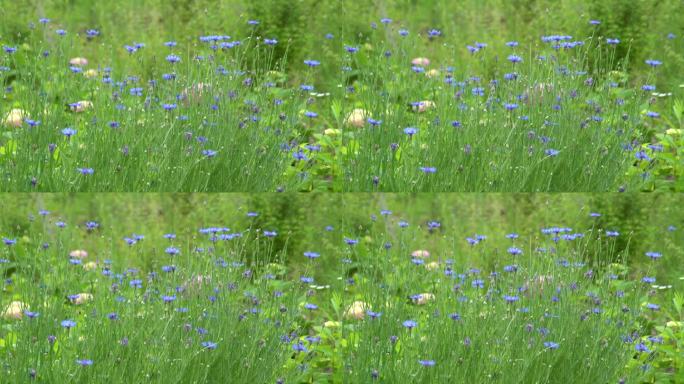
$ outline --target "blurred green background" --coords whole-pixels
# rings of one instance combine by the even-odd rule
[[[255,37],[279,39],[275,54],[294,64],[290,75],[296,78],[303,59],[314,58],[323,62],[322,72],[330,77],[339,70],[339,65],[324,66],[327,62],[337,64],[341,51],[341,44],[361,44],[374,41],[373,34],[386,34],[386,39],[397,39],[397,28],[405,28],[415,35],[425,35],[429,29],[439,29],[444,37],[415,48],[416,52],[428,57],[438,64],[447,65],[469,55],[465,45],[483,42],[492,56],[505,56],[504,52],[498,53],[507,41],[516,40],[525,48],[541,44],[541,35],[569,34],[577,38],[618,38],[622,41],[617,47],[617,58],[624,60],[635,83],[642,83],[649,72],[643,60],[653,58],[666,63],[659,72],[659,92],[680,92],[681,74],[684,67],[684,2],[677,0],[610,0],[600,1],[578,0],[460,0],[375,0],[363,2],[354,0],[264,0],[256,1],[234,0],[120,0],[113,2],[82,0],[0,0],[0,43],[22,44],[40,17],[52,18],[51,27],[66,29],[70,35],[85,35],[85,30],[93,28],[100,30],[101,36],[91,41],[82,38],[75,48],[81,54],[100,66],[113,65],[121,69],[121,59],[128,55],[122,45],[143,42],[150,49],[166,54],[162,43],[169,40],[178,40],[179,48],[191,50],[200,35],[227,34],[236,39]],[[392,30],[386,30],[379,21],[382,17],[392,18]],[[258,20],[261,24],[254,26],[246,24],[248,20]],[[327,33],[334,33],[334,40],[324,39]],[[590,25],[588,20],[599,20],[601,25]],[[597,51],[593,60],[606,53]],[[54,38],[52,33],[45,38]]]
[[[66,242],[64,247],[87,249],[98,259],[110,258],[133,267],[151,269],[169,243],[162,235],[173,231],[178,237],[174,245],[186,247],[207,241],[197,230],[202,227],[219,226],[250,235],[265,230],[275,230],[279,235],[272,241],[259,236],[249,237],[245,247],[256,253],[267,244],[286,257],[294,272],[305,260],[303,251],[321,252],[321,268],[316,274],[325,275],[326,263],[340,262],[335,258],[344,253],[344,237],[359,239],[358,257],[366,261],[383,254],[382,247],[387,240],[396,245],[400,241],[412,249],[427,249],[443,260],[451,257],[460,265],[490,268],[499,265],[512,241],[504,237],[511,232],[519,232],[520,238],[515,244],[532,256],[532,249],[549,240],[539,229],[554,226],[570,227],[589,236],[611,229],[621,232],[613,246],[634,268],[634,274],[657,273],[659,284],[683,284],[684,268],[684,195],[674,194],[354,194],[123,194],[4,194],[0,202],[0,237],[17,238],[24,246],[16,248],[39,251],[43,242]],[[485,248],[472,248],[465,239],[476,234],[487,235]],[[145,235],[141,249],[128,247],[123,238],[134,234]],[[656,272],[648,269],[653,265],[643,253],[655,250],[663,254]],[[68,237],[58,236],[55,221],[67,222]],[[101,227],[92,234],[83,229],[85,221],[97,221]],[[426,222],[439,220],[441,227],[433,233],[426,230]],[[410,223],[403,236],[398,235],[400,219]],[[591,247],[590,258],[601,258],[601,248]],[[40,209],[50,210],[50,214],[44,217],[39,214]],[[599,212],[603,216],[590,218],[590,212]],[[381,215],[383,208],[393,212],[388,216]],[[258,212],[258,217],[248,217],[247,212]]]

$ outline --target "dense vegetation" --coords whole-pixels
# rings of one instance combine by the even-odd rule
[[[138,13],[132,3],[122,2],[105,10],[96,6],[80,18],[49,2],[38,12],[52,18],[26,18],[26,12],[8,6],[4,11],[2,67],[4,128],[0,146],[0,167],[5,191],[312,191],[568,191],[681,190],[682,159],[679,153],[684,109],[680,101],[681,37],[676,29],[681,2],[661,2],[659,14],[642,4],[603,6],[564,2],[541,13],[547,16],[530,21],[529,16],[550,4],[539,2],[523,13],[507,2],[486,9],[474,3],[436,2],[430,12],[415,4],[397,2],[394,9],[381,3],[373,10],[315,2],[279,2],[240,6],[227,2],[201,13],[203,2],[187,2],[185,11],[171,3],[153,3]],[[435,15],[476,15],[466,27]]]
[[[683,245],[680,227],[667,223],[665,212],[681,219],[680,205],[658,207],[649,219],[638,212],[642,197],[628,196],[613,200],[569,195],[507,198],[491,196],[475,198],[348,195],[336,206],[329,201],[319,212],[314,204],[305,211],[311,226],[301,223],[295,209],[312,197],[291,196],[295,210],[284,222],[277,217],[282,202],[265,196],[203,195],[157,198],[132,195],[88,197],[16,196],[1,211],[10,212],[15,202],[32,202],[0,227],[4,244],[2,262],[5,278],[0,356],[7,382],[21,382],[30,377],[49,383],[68,377],[71,382],[111,381],[192,382],[212,381],[253,382],[396,382],[408,377],[414,382],[466,380],[501,382],[615,382],[619,380],[673,382],[680,380],[683,296],[673,293],[683,285],[680,257]],[[636,209],[616,222],[611,209],[632,205]],[[307,227],[309,240],[289,244],[289,236]],[[638,229],[645,218],[659,241],[647,242],[649,235]],[[412,203],[406,211],[394,205],[408,199]],[[681,203],[677,197],[663,198],[663,203]],[[483,213],[479,216],[463,215],[467,209]]]

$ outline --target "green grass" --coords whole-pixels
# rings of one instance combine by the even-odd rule
[[[278,4],[262,8],[224,3],[221,7],[243,10],[240,18],[217,30],[215,15],[178,11],[184,22],[166,17],[167,5],[152,3],[149,9],[135,16],[126,1],[107,11],[96,6],[89,14],[68,14],[56,4],[47,3],[53,21],[23,31],[16,21],[7,26],[1,42],[18,51],[2,55],[0,75],[6,87],[0,111],[4,117],[13,109],[20,109],[39,126],[2,127],[0,162],[4,191],[404,191],[612,191],[663,188],[659,180],[677,181],[679,169],[659,164],[677,158],[678,146],[648,147],[667,126],[654,125],[646,112],[666,110],[680,88],[672,89],[681,57],[676,55],[681,37],[668,38],[665,32],[630,38],[638,24],[620,31],[611,28],[616,21],[595,6],[564,4],[575,11],[566,23],[546,24],[550,21],[504,22],[476,19],[460,34],[445,19],[428,22],[404,3],[364,16],[377,22],[376,28],[343,22],[351,10],[344,10],[340,21],[323,25],[336,36],[329,40],[315,28],[303,31],[296,17],[284,25],[271,12],[283,11]],[[557,42],[543,43],[539,36],[572,33],[575,48],[553,49]],[[479,24],[499,26],[489,39],[470,38]],[[344,122],[354,109],[364,109],[362,127],[356,128]],[[656,103],[644,85],[654,85],[659,93],[673,90],[676,94]],[[70,57],[87,57],[90,63],[75,74],[68,66]],[[67,105],[83,100],[92,101],[92,108],[76,114]],[[212,43],[199,41],[197,37],[228,33],[233,37]],[[409,64],[414,57],[429,57],[431,64],[422,69]],[[85,37],[86,21],[101,31],[98,37]],[[594,27],[587,22],[591,14],[604,15],[604,23]],[[465,47],[485,40],[488,46],[473,54]],[[397,18],[387,26],[376,19],[397,12]],[[141,41],[145,46],[130,54],[124,47]],[[435,106],[420,112],[416,103],[429,100]],[[659,59],[665,64],[651,69],[643,60]],[[483,11],[473,3],[465,4],[470,13]],[[320,60],[321,66],[308,67],[303,60]],[[77,130],[69,139],[61,133],[67,127]],[[441,36],[428,37],[428,29],[439,28]],[[607,37],[622,39],[617,46],[606,44]],[[172,53],[181,59],[174,64],[164,60]],[[266,37],[279,40],[275,47],[264,44]],[[515,65],[506,59],[514,54],[523,60]],[[509,5],[499,4],[492,9],[507,13]],[[160,24],[169,27],[153,33],[150,26]],[[291,11],[306,14],[304,2]],[[249,18],[260,18],[260,25],[247,25]],[[518,48],[503,45],[510,40],[520,41]],[[417,128],[416,135],[404,134],[407,127]],[[54,33],[59,27],[68,30],[64,37]],[[176,40],[177,47],[164,47],[167,40]],[[405,38],[398,33],[403,26],[410,30]],[[174,74],[174,80],[163,80],[163,74]],[[357,53],[346,52],[345,47],[359,48]]]
[[[682,302],[673,293],[682,289],[681,228],[662,228],[663,211],[675,207],[668,220],[681,221],[680,204],[665,205],[645,217],[638,209],[624,210],[631,198],[633,207],[655,201],[653,196],[599,198],[577,195],[548,195],[531,198],[548,201],[547,209],[524,201],[531,196],[470,196],[440,195],[410,198],[405,195],[290,196],[202,195],[34,195],[10,195],[1,210],[0,236],[17,242],[0,249],[5,280],[1,308],[6,309],[10,301],[20,301],[39,316],[0,320],[0,360],[4,367],[4,383],[25,382],[34,372],[38,382],[57,382],[68,376],[70,382],[266,382],[367,383],[377,372],[378,382],[486,381],[491,382],[650,382],[656,376],[663,382],[676,382],[677,327],[664,324],[681,320]],[[539,231],[548,226],[573,227],[574,240],[555,239]],[[355,301],[362,301],[364,309],[382,314],[377,318],[356,319],[346,313]],[[286,222],[278,218],[284,198],[294,210]],[[88,250],[88,256],[75,262],[68,254],[75,249]],[[659,239],[650,241],[638,229],[643,222]],[[640,249],[662,252],[662,258],[651,262]],[[425,259],[410,257],[415,249],[428,249],[432,255]],[[308,202],[307,221],[298,220],[296,211]],[[310,234],[304,244],[298,244],[297,235],[304,227]],[[92,300],[78,304],[76,294],[92,294]],[[486,235],[477,245],[470,245],[465,238]],[[431,232],[425,222],[437,220],[442,224]],[[644,276],[657,276],[655,285],[641,282]],[[199,228],[231,227],[215,234]],[[64,329],[62,320],[75,320],[75,328]],[[418,325],[409,331],[402,323],[413,319]],[[620,230],[619,237],[606,237],[606,230]],[[305,251],[320,253],[320,258],[306,259]],[[318,212],[312,203],[330,199]],[[517,246],[523,253],[513,257],[508,248]],[[648,310],[646,303],[660,304],[660,311]],[[434,360],[435,366],[422,366],[418,360]],[[86,221],[96,221],[100,225],[88,231]],[[132,244],[126,242],[136,234],[145,236]],[[517,296],[518,302],[506,303],[504,296]],[[515,240],[503,236],[513,231],[521,236]],[[484,212],[481,216],[465,214],[467,209]],[[92,360],[92,366],[79,366],[82,359]],[[354,246],[346,244],[344,238],[359,240]],[[662,335],[662,344],[646,337]],[[636,352],[641,342],[650,352]],[[418,294],[434,295],[423,303]],[[176,239],[163,238],[164,233],[176,233]],[[266,231],[277,231],[276,237],[265,237]],[[453,210],[440,208],[451,200]],[[604,216],[587,217],[598,209]],[[175,297],[166,304],[163,296]]]

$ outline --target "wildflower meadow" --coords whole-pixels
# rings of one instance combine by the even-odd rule
[[[650,33],[648,44],[631,37],[631,24],[622,25],[607,16],[603,21],[579,10],[564,16],[574,21],[561,31],[555,24],[522,31],[511,29],[506,36],[466,38],[445,21],[413,23],[410,13],[366,15],[370,22],[357,33],[340,23],[329,23],[327,33],[306,35],[307,51],[285,38],[291,32],[255,8],[231,18],[232,31],[215,26],[177,33],[153,34],[138,22],[124,34],[114,25],[86,25],[58,7],[54,14],[37,15],[13,31],[11,23],[0,37],[0,79],[4,86],[1,111],[0,166],[2,191],[157,191],[161,192],[234,191],[369,191],[416,192],[498,191],[503,192],[571,191],[602,192],[652,190],[681,190],[681,133],[684,109],[680,96],[682,60],[682,44],[676,21],[661,26],[670,32]],[[671,10],[681,16],[681,2]],[[286,19],[279,22],[296,25],[299,21]],[[105,24],[102,15],[94,22]],[[250,18],[250,12],[265,19]],[[201,19],[213,16],[192,14]]]
[[[96,196],[14,195],[2,206],[0,265],[4,274],[0,342],[3,382],[134,382],[173,383],[207,382],[264,383],[480,382],[591,383],[682,382],[682,344],[684,337],[681,196],[661,197],[657,208],[650,207],[651,197],[637,196],[546,195],[505,197],[452,195],[408,197],[401,195],[201,195],[149,196],[108,194]],[[326,202],[318,211],[312,208],[300,213],[288,209]],[[453,211],[438,209],[439,204],[451,206]]]

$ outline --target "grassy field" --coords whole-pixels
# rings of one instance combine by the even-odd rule
[[[23,382],[32,377],[41,382],[257,382],[399,382],[487,381],[492,382],[630,382],[681,382],[682,304],[682,246],[681,196],[491,195],[274,195],[138,195],[134,194],[66,195],[9,195],[0,204],[0,231],[4,244],[0,254],[4,276],[0,354],[5,382]]]
[[[682,25],[681,2],[614,2],[611,8],[574,1],[521,3],[495,2],[485,9],[477,2],[430,2],[433,8],[409,2],[383,3],[357,8],[353,3],[268,1],[258,5],[150,2],[142,10],[125,0],[114,6],[37,2],[32,16],[20,5],[7,4],[2,15],[9,22],[0,27],[3,48],[0,77],[5,86],[0,112],[5,116],[0,143],[0,167],[3,191],[434,191],[596,191],[681,190],[681,146],[684,106],[681,102],[682,37],[676,27]]]

